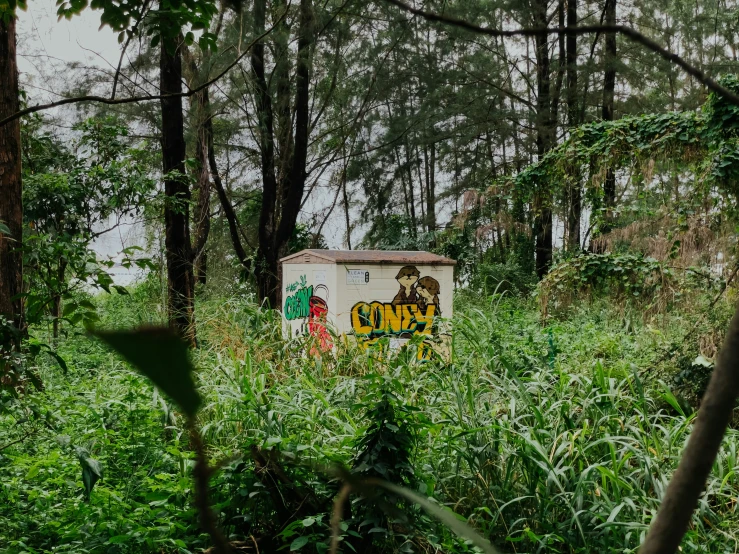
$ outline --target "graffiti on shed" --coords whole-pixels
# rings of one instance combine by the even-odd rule
[[[439,282],[431,276],[421,276],[421,272],[414,265],[401,267],[395,278],[399,285],[399,290],[391,302],[378,301],[358,302],[353,306],[350,313],[352,330],[364,348],[374,344],[382,337],[409,339],[420,334],[424,339],[419,346],[418,359],[428,359],[431,354],[431,349],[425,340],[437,334],[434,323],[436,317],[441,316],[439,295],[441,292]]]
[[[286,292],[293,293],[286,296],[283,311],[284,316],[288,321],[303,320],[302,324],[295,334],[309,336],[316,338],[316,344],[312,349],[311,354],[316,353],[316,348],[322,352],[330,350],[333,346],[333,341],[327,327],[328,307],[327,303],[328,297],[328,288],[322,284],[315,286],[307,284],[307,279],[306,275],[301,275],[299,280],[286,286]]]

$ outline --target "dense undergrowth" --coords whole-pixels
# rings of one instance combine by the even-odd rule
[[[505,552],[634,552],[642,539],[690,431],[695,403],[710,372],[710,358],[729,318],[732,291],[708,312],[709,297],[700,297],[646,321],[642,312],[595,301],[587,306],[572,304],[563,316],[542,322],[534,299],[457,294],[453,362],[419,363],[402,353],[380,359],[343,344],[336,357],[305,357],[302,344],[281,340],[279,316],[256,308],[248,297],[206,298],[198,305],[200,347],[194,355],[205,403],[198,418],[213,460],[224,461],[210,492],[222,527],[248,551],[327,552],[331,511],[340,485],[326,469],[337,463],[411,487],[462,516]],[[66,373],[52,360],[36,359],[46,389],[17,401],[4,396],[0,425],[0,552],[88,552],[111,553],[196,552],[209,546],[192,505],[192,456],[182,418],[150,384],[77,327],[57,345],[69,368]],[[343,552],[471,552],[474,548],[409,505],[396,514],[371,501],[353,496],[342,525]],[[733,552],[738,547],[739,433],[730,429],[683,546],[683,552]],[[120,328],[161,321],[155,285],[145,282],[128,295],[97,299],[101,326]],[[93,459],[100,463],[102,478],[87,490],[82,471]],[[682,340],[698,321],[693,340]],[[397,499],[384,498],[386,505],[399,506]]]

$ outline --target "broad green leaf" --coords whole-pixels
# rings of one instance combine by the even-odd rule
[[[75,447],[76,452],[82,468],[82,478],[85,491],[85,499],[89,501],[91,492],[95,484],[103,475],[101,462],[91,457],[89,451],[82,447]]]
[[[306,545],[309,541],[309,537],[303,536],[297,538],[292,542],[290,547],[290,551],[295,551],[300,549]]]
[[[166,394],[179,405],[183,412],[192,417],[196,414],[201,402],[192,377],[193,367],[189,359],[187,345],[170,329],[163,327],[150,327],[133,330],[121,331],[93,331],[93,334],[109,345],[147,377]]]

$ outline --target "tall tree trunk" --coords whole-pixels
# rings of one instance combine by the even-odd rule
[[[405,141],[405,158],[406,160],[405,167],[407,175],[407,179],[409,190],[409,203],[411,222],[412,227],[411,234],[415,238],[417,230],[417,220],[415,206],[415,198],[413,186],[413,182],[412,165],[410,149],[407,141]]]
[[[204,285],[207,280],[207,255],[206,246],[211,226],[210,215],[211,204],[210,200],[211,192],[211,182],[208,157],[209,141],[208,131],[212,132],[212,125],[206,126],[206,122],[210,122],[209,90],[206,88],[195,95],[195,114],[197,125],[195,148],[195,158],[197,165],[197,177],[195,189],[197,195],[193,220],[195,236],[192,249],[193,253],[194,275],[196,281]]]
[[[170,326],[192,345],[195,346],[194,307],[194,283],[189,225],[190,221],[189,208],[191,197],[185,171],[186,146],[184,136],[182,97],[165,97],[160,100],[162,119],[162,153],[165,194],[165,246],[167,261],[168,293],[168,314]],[[182,59],[180,47],[181,40],[175,39],[168,42],[162,41],[160,59],[160,90],[162,94],[180,94],[182,89]]]
[[[352,251],[351,234],[350,209],[347,190],[346,165],[342,175],[342,202],[344,209],[346,232],[345,240],[347,249]]]
[[[605,40],[604,63],[605,63],[603,93],[602,117],[603,121],[614,121],[614,102],[617,52],[616,33],[605,33]],[[605,233],[609,231],[613,223],[613,211],[615,206],[616,192],[615,172],[609,168],[606,173],[604,187],[605,225],[600,230]],[[605,24],[611,26],[616,24],[616,0],[606,0],[605,11]]]
[[[212,129],[209,95],[209,86],[190,98],[191,116],[194,120],[195,136],[194,153],[197,169],[195,186],[196,200],[192,223],[194,236],[192,246],[193,269],[195,282],[205,285],[207,281],[207,255],[206,246],[210,231],[211,223],[210,213],[211,207],[211,194],[212,188],[209,167],[209,149],[211,145]],[[195,89],[200,83],[199,68],[195,57],[184,44],[181,49],[187,73],[188,86]],[[223,19],[223,11],[221,11],[215,30],[215,36],[219,34]],[[203,66],[207,66],[210,58],[206,55],[203,59]]]
[[[295,71],[295,97],[292,103],[288,97],[290,80],[279,73],[288,70],[282,66],[274,70],[278,73],[276,86],[279,127],[279,161],[275,156],[275,130],[271,96],[265,73],[265,50],[263,40],[252,48],[251,65],[256,87],[256,104],[259,127],[259,139],[263,187],[262,206],[260,216],[259,245],[255,270],[259,298],[275,309],[281,305],[281,287],[279,259],[288,253],[288,243],[295,229],[305,188],[307,155],[309,142],[310,120],[309,94],[311,65],[311,45],[314,38],[312,31],[312,8],[310,0],[301,0]],[[266,0],[256,0],[254,4],[254,27],[256,35],[263,33],[265,27],[266,9]],[[287,114],[291,104],[295,112]],[[289,49],[285,48],[283,54],[287,55]],[[294,133],[291,126],[294,120]]]
[[[268,301],[271,307],[276,307],[275,294],[272,288],[276,286],[278,254],[275,250],[273,239],[277,231],[278,216],[276,203],[277,193],[277,184],[274,164],[275,158],[273,115],[271,98],[265,74],[265,46],[262,39],[252,47],[251,62],[252,72],[256,88],[256,108],[258,121],[262,179],[262,203],[258,233],[259,245],[255,271],[258,284],[258,295],[261,302]],[[265,32],[266,0],[255,0],[253,9],[254,31],[257,36]]]
[[[578,95],[577,41],[577,35],[573,32],[566,35],[567,81],[567,92],[568,124],[571,131],[580,123],[579,116],[580,112],[577,99]],[[568,194],[569,204],[568,208],[567,231],[568,247],[572,252],[581,249],[581,193],[581,181],[579,167],[575,167],[572,177],[572,181],[568,187]],[[577,8],[577,0],[567,0],[567,27],[574,28],[578,25]]]
[[[547,35],[540,34],[535,37],[537,88],[537,111],[536,115],[537,143],[537,154],[540,161],[552,147],[554,142],[554,129],[555,123],[552,119],[551,110],[550,64]],[[534,206],[535,263],[537,275],[540,279],[544,277],[550,268],[552,260],[552,198],[549,183],[545,182],[538,182],[534,197]],[[543,28],[547,26],[547,0],[533,0],[533,13],[535,27]]]
[[[429,153],[428,160],[428,170],[426,188],[426,204],[427,230],[430,234],[435,232],[437,223],[436,219],[435,196],[435,182],[436,150],[436,145],[432,142],[428,148]],[[430,242],[431,247],[435,246],[435,239],[432,238]]]
[[[21,178],[21,159],[20,120],[17,119],[0,127],[0,221],[8,227],[10,235],[0,234],[0,315],[9,319],[22,332],[25,326],[22,301],[19,296],[22,291],[23,267],[21,249],[22,244],[23,214]],[[6,23],[0,17],[0,120],[19,111],[19,92],[16,50],[16,21],[12,15]],[[0,333],[0,348],[3,348],[3,337]]]

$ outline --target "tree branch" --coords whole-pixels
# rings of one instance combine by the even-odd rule
[[[403,10],[428,20],[458,27],[475,33],[498,37],[506,37],[573,34],[577,35],[608,32],[620,34],[654,52],[667,61],[678,66],[712,91],[722,96],[733,104],[739,106],[739,95],[724,87],[678,55],[664,48],[653,40],[630,27],[622,25],[597,25],[549,28],[525,28],[509,30],[504,30],[479,26],[468,21],[415,8],[399,0],[384,0]]]
[[[270,34],[277,25],[286,17],[288,9],[276,20],[272,26],[250,42],[237,58],[215,77],[195,88],[182,93],[151,95],[116,99],[93,95],[86,95],[78,97],[67,98],[54,102],[32,106],[18,111],[0,121],[0,127],[29,114],[65,105],[84,102],[95,102],[110,105],[125,104],[179,97],[190,97],[194,95],[220,80],[247,55],[253,46]]]

